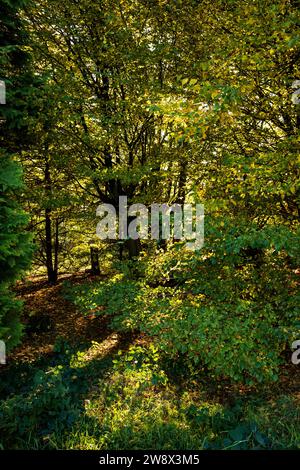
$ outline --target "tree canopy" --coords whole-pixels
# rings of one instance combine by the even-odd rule
[[[154,356],[178,364],[197,378],[203,371],[212,379],[248,387],[279,382],[292,342],[299,339],[300,193],[299,149],[300,145],[300,15],[299,2],[291,0],[138,0],[55,0],[17,1],[1,0],[1,37],[0,79],[6,81],[7,105],[1,105],[0,135],[1,145],[0,176],[0,337],[14,347],[20,338],[19,303],[12,298],[12,285],[22,274],[46,276],[49,285],[54,286],[66,275],[87,273],[92,275],[91,283],[64,283],[64,296],[85,316],[91,315],[123,335],[140,334],[149,339]],[[112,204],[117,210],[120,196],[127,196],[129,204],[144,204],[148,210],[152,204],[203,204],[205,213],[204,244],[200,250],[186,250],[185,241],[172,236],[167,240],[148,238],[99,240],[96,233],[97,222],[96,209],[101,204]],[[130,215],[128,225],[136,219]]]

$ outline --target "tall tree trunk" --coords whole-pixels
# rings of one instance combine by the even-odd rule
[[[185,200],[186,179],[187,177],[187,162],[183,160],[181,160],[180,165],[180,171],[178,185],[178,189],[177,198],[176,202],[180,204],[184,204]]]
[[[98,247],[92,246],[90,248],[91,266],[91,274],[94,275],[100,275],[99,258],[99,252]]]
[[[53,266],[52,253],[52,238],[51,215],[51,209],[47,208],[45,210],[45,234],[46,256],[46,262],[48,281],[51,284],[55,284],[57,280],[57,273],[54,268]]]
[[[46,206],[45,213],[45,235],[46,257],[46,262],[48,281],[51,284],[55,284],[57,280],[57,270],[54,269],[53,265],[53,261],[52,254],[53,256],[52,235],[52,231],[51,208],[49,202],[47,208]],[[51,194],[51,178],[49,160],[50,159],[46,158],[45,167],[45,186],[47,197],[50,198]]]
[[[141,248],[140,239],[135,240],[131,239],[127,239],[125,243],[128,250],[129,259],[132,259],[138,256],[140,252]]]
[[[58,261],[59,243],[59,220],[60,219],[56,218],[55,229],[55,234],[54,253],[54,271],[56,279],[57,281],[58,271]]]
[[[128,251],[128,255],[129,259],[132,259],[138,256],[140,252],[141,248],[141,244],[140,239],[136,239],[136,240],[129,238],[125,241],[124,245]],[[130,223],[137,218],[134,216],[128,216],[127,224],[127,231],[128,231]]]

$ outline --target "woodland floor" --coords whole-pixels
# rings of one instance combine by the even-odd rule
[[[130,342],[143,345],[147,344],[147,339],[142,335],[134,335],[125,337],[111,330],[108,325],[109,318],[103,315],[99,317],[94,313],[87,315],[83,315],[72,302],[65,299],[61,293],[63,281],[69,280],[74,285],[99,279],[104,280],[101,276],[93,277],[83,273],[62,276],[55,286],[49,286],[45,277],[31,277],[24,283],[19,283],[17,290],[18,298],[24,302],[23,323],[30,324],[32,318],[48,317],[50,321],[47,330],[30,333],[24,336],[21,346],[14,350],[13,357],[9,358],[13,362],[31,362],[36,360],[41,356],[52,354],[56,338],[61,337],[74,346],[82,342],[91,342],[95,341],[99,343],[105,341],[112,354],[120,349],[127,348]],[[280,380],[275,389],[279,391],[288,388],[300,402],[300,375],[297,367],[292,364],[282,369]],[[226,386],[221,393],[225,394],[231,388]],[[107,342],[109,337],[111,343]]]
[[[48,316],[50,321],[49,330],[30,334],[25,337],[21,346],[14,351],[13,361],[30,361],[35,360],[41,355],[52,354],[54,345],[57,337],[61,337],[72,344],[76,344],[82,341],[101,341],[107,337],[107,322],[102,316],[100,320],[94,315],[83,315],[78,311],[73,303],[63,298],[61,294],[62,282],[66,280],[71,280],[73,284],[77,284],[81,282],[86,282],[88,276],[79,274],[75,276],[65,276],[59,280],[55,286],[49,286],[45,278],[39,279],[29,278],[26,284],[20,285],[17,291],[19,298],[25,302],[24,315],[25,325],[30,323],[31,318],[35,316],[38,318],[41,314]]]
[[[142,448],[169,449],[205,448],[206,443],[212,448],[298,448],[300,444],[299,430],[300,414],[300,378],[297,366],[290,365],[282,369],[280,379],[275,385],[254,390],[246,387],[212,380],[206,376],[198,381],[188,383],[183,379],[169,376],[168,384],[143,385],[143,374],[150,372],[126,370],[126,354],[131,346],[148,347],[152,340],[139,333],[125,334],[112,330],[105,312],[98,316],[96,311],[84,316],[72,302],[64,298],[62,290],[65,280],[74,285],[98,280],[85,274],[63,275],[55,286],[49,286],[44,278],[32,277],[17,285],[16,293],[24,302],[23,322],[26,328],[22,343],[8,358],[8,363],[0,372],[0,393],[12,410],[19,406],[20,411],[7,411],[6,428],[11,426],[11,437],[0,443],[0,448],[12,448],[127,449]],[[42,382],[49,380],[57,389],[54,393],[54,398],[60,394],[59,387],[66,385],[63,408],[63,414],[75,407],[77,415],[69,428],[69,423],[56,430],[61,420],[61,409],[52,412],[52,406],[56,407],[47,389],[42,392],[43,408],[35,413],[32,403],[32,391],[40,393],[34,378],[39,371],[44,374]],[[23,430],[24,416],[29,419],[35,419],[27,425],[34,428],[33,436],[27,437],[28,432]],[[71,351],[57,352],[57,339],[66,343]],[[51,381],[59,373],[63,385]],[[199,418],[198,410],[204,407],[206,415]],[[227,419],[218,414],[220,409],[227,411]],[[215,413],[219,416],[218,420],[209,416]],[[16,396],[17,404],[8,400]],[[20,385],[16,381],[16,375],[20,375]],[[142,384],[142,388],[137,389],[135,384]],[[8,413],[17,413],[14,419]],[[253,420],[257,423],[252,430]],[[75,387],[73,377],[77,380]]]

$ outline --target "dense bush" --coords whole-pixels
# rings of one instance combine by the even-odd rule
[[[0,408],[0,429],[2,436],[2,442],[4,442],[6,447],[17,444],[19,440],[28,439],[28,436],[32,436],[31,446],[34,440],[39,439],[42,441],[44,436],[65,427],[72,422],[77,412],[76,407],[72,402],[72,397],[68,383],[63,376],[60,369],[57,368],[46,372],[41,370],[36,372],[33,378],[31,389],[24,393],[16,394],[2,401]]]
[[[26,67],[28,58],[20,46],[24,41],[24,35],[23,25],[18,14],[24,3],[23,1],[9,2],[0,1],[1,15],[0,37],[1,41],[1,79],[5,79],[7,91],[7,105],[1,105],[0,138],[0,339],[5,340],[8,350],[19,342],[22,330],[19,317],[21,302],[15,301],[10,289],[12,282],[19,278],[24,270],[29,267],[32,249],[30,235],[25,229],[27,218],[20,208],[16,200],[16,194],[20,192],[22,187],[21,174],[21,168],[13,159],[19,144],[20,132],[21,130],[25,144],[27,133],[26,113],[28,105],[25,101],[28,94],[28,71]]]
[[[168,250],[157,253],[143,264],[145,279],[129,280],[118,274],[109,282],[84,286],[69,291],[69,296],[86,312],[92,309],[95,313],[111,315],[112,326],[121,330],[139,330],[151,336],[163,354],[176,359],[183,357],[189,367],[198,370],[207,370],[211,376],[228,378],[234,381],[252,383],[277,380],[279,368],[284,359],[283,353],[299,332],[298,306],[300,298],[299,285],[295,268],[299,262],[299,233],[290,231],[284,228],[269,227],[260,231],[250,228],[245,232],[207,225],[207,244],[201,252],[193,253],[182,250],[181,246],[174,245]],[[99,305],[105,306],[104,310],[96,311]]]

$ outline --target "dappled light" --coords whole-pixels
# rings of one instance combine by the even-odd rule
[[[0,0],[0,450],[98,450],[90,457],[97,463],[134,469],[139,460],[109,460],[111,449],[132,456],[151,449],[168,466],[178,451],[180,463],[206,466],[204,459],[218,458],[219,452],[199,452],[207,450],[264,450],[269,459],[272,450],[300,450],[300,65],[300,0]],[[69,458],[83,457],[90,453],[68,452]]]

